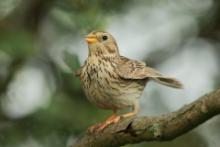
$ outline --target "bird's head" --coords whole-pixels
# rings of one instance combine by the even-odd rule
[[[102,56],[100,55],[109,56],[115,56],[119,55],[118,47],[116,42],[113,36],[110,34],[106,32],[100,31],[94,31],[92,32],[86,36],[86,39],[85,39],[88,44],[89,50],[89,55],[95,55]]]

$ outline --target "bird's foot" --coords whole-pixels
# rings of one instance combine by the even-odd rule
[[[114,124],[118,122],[119,122],[119,121],[121,117],[116,115],[114,115],[109,118],[104,122],[97,128],[97,132],[101,132],[102,131],[108,126],[112,124]]]
[[[100,123],[93,125],[88,128],[87,132],[90,133],[94,133],[97,128],[100,128],[98,127],[102,124]]]
[[[114,115],[110,116],[107,120],[102,123],[97,124],[90,127],[89,128],[88,130],[90,133],[99,132],[103,131],[106,127],[112,124],[113,124],[117,123],[120,119],[121,117],[117,115]]]

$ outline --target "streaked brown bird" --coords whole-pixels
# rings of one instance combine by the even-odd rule
[[[89,52],[88,58],[86,59],[85,63],[81,68],[77,70],[75,74],[80,77],[80,80],[85,93],[89,101],[98,107],[105,109],[109,109],[113,111],[113,115],[103,122],[97,125],[90,127],[90,131],[101,131],[109,125],[113,123],[117,123],[121,118],[124,118],[134,116],[139,112],[139,99],[148,81],[152,80],[160,84],[175,88],[183,88],[182,84],[177,80],[163,75],[154,69],[150,67],[146,66],[144,62],[134,60],[121,56],[119,52],[117,44],[113,36],[107,32],[99,31],[94,31],[89,34],[86,38],[88,44]],[[117,115],[117,111],[128,107],[132,107],[132,112],[127,113],[122,115]]]

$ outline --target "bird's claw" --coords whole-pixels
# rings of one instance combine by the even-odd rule
[[[97,124],[90,127],[89,126],[88,132],[90,133],[101,132],[102,131],[107,127],[112,124],[114,124],[118,122],[119,122],[119,121],[121,118],[121,116],[113,115],[112,116],[107,119],[107,120],[102,123]]]

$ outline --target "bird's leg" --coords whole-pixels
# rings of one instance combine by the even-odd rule
[[[103,122],[92,126],[89,128],[89,132],[94,132],[95,131],[100,132],[101,131],[111,124],[116,123],[120,120],[120,116],[119,116],[115,113],[118,111],[114,110],[113,109],[113,114],[109,117]]]
[[[98,133],[99,132],[103,130],[108,126],[111,124],[117,123],[120,119],[120,116],[116,114],[118,112],[115,110],[113,110],[113,114],[102,123],[97,129]]]
[[[104,122],[94,125],[89,128],[89,132],[93,132],[95,131],[99,132],[103,130],[108,126],[111,124],[117,123],[121,118],[125,118],[130,117],[137,115],[137,114],[139,111],[139,104],[136,102],[135,102],[132,107],[132,109],[133,111],[122,115],[120,116],[115,113],[118,111],[114,110],[113,109],[113,114],[104,121]]]
[[[137,114],[139,111],[139,106],[138,102],[135,102],[133,106],[132,107],[132,112],[127,113],[122,115],[122,118],[132,117],[133,116],[137,115]]]

